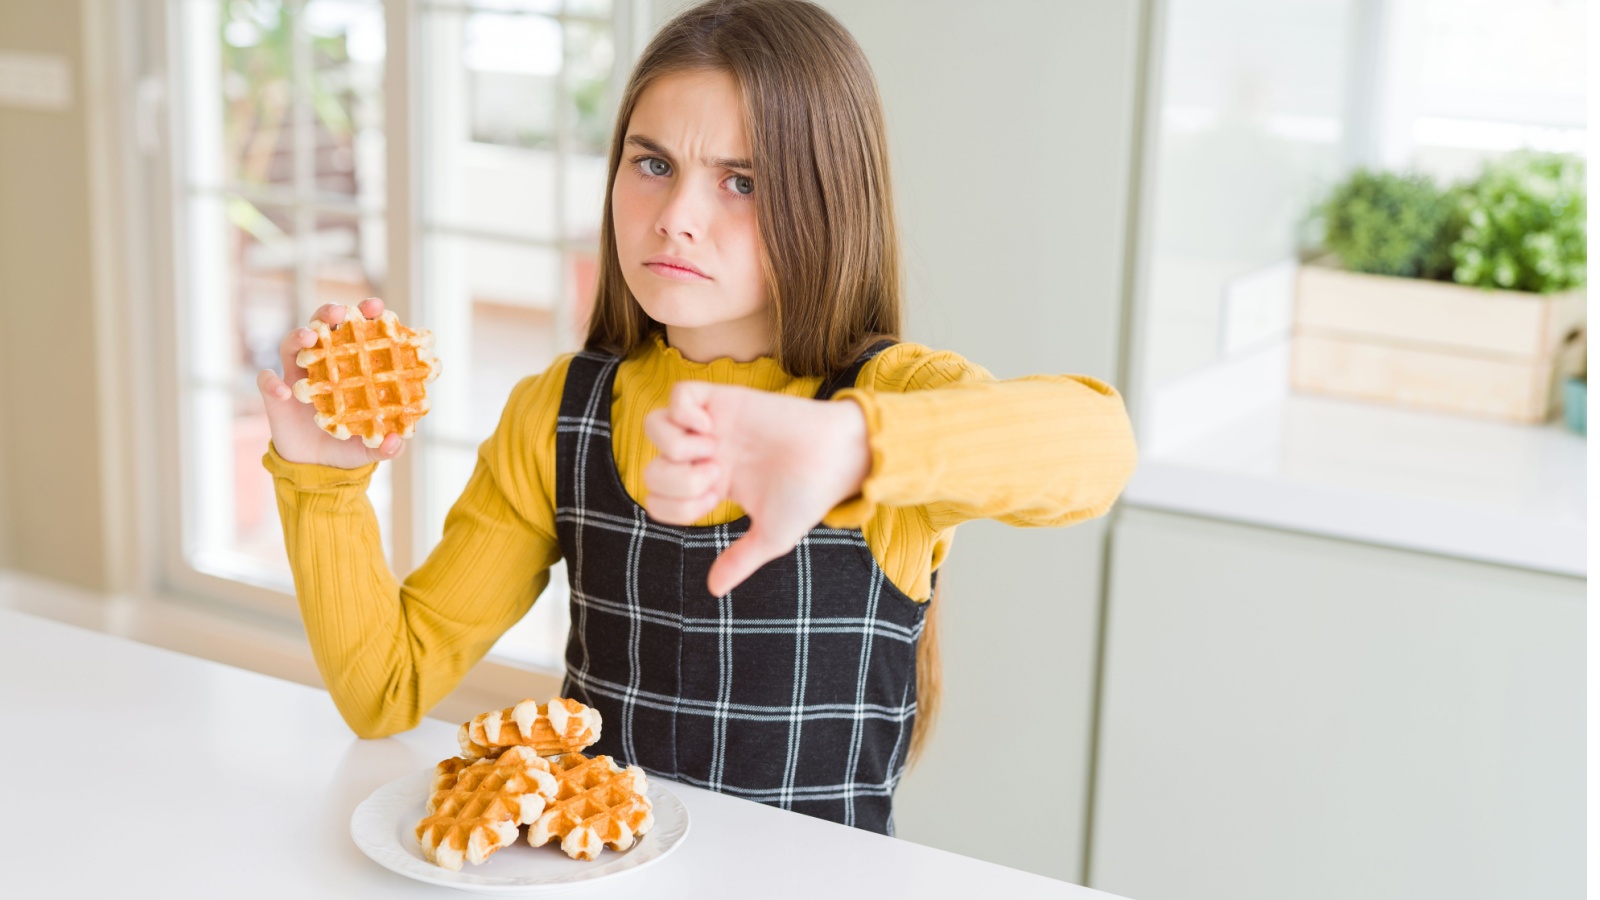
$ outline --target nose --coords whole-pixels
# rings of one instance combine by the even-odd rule
[[[684,237],[693,241],[704,235],[706,211],[704,204],[703,189],[690,179],[679,179],[668,193],[659,214],[656,226],[657,233],[669,238]]]

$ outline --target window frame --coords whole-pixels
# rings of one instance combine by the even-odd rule
[[[156,533],[143,535],[139,552],[145,559],[143,583],[148,591],[210,604],[277,626],[301,622],[296,596],[258,579],[220,575],[195,566],[186,550],[184,461],[189,443],[186,393],[196,388],[186,370],[183,307],[192,290],[186,275],[190,198],[208,189],[191,186],[183,92],[185,83],[182,5],[193,0],[141,0],[136,11],[138,38],[124,43],[144,74],[133,84],[118,84],[116,103],[130,110],[140,139],[127,141],[128,171],[137,173],[145,184],[130,220],[147,223],[148,293],[131,317],[149,322],[150,343],[135,345],[138,328],[129,328],[124,339],[129,360],[150,360],[150,389],[143,398],[151,424],[142,438],[143,480],[158,511],[150,517]],[[473,0],[373,0],[383,8],[385,33],[384,84],[385,186],[381,214],[387,222],[385,305],[406,321],[415,318],[423,278],[424,240],[431,235],[444,234],[505,239],[502,235],[425,224],[422,217],[423,141],[420,131],[421,21],[430,12],[474,9]],[[389,462],[392,491],[389,516],[379,523],[389,538],[392,570],[401,581],[432,549],[425,539],[421,457],[411,452]],[[613,83],[618,94],[655,25],[651,0],[613,0]],[[325,212],[353,216],[374,214],[354,196],[348,205],[319,202],[294,192],[288,197],[264,193],[260,197],[303,218]],[[549,667],[491,656],[481,680],[499,685],[519,671],[561,674]],[[557,160],[570,153],[572,125],[563,104],[559,104]],[[578,246],[563,231],[554,242],[517,240],[528,246],[553,246],[564,252]],[[569,332],[571,310],[558,302],[557,326]],[[309,260],[297,252],[297,279],[303,292]],[[231,184],[211,190],[255,197]],[[593,15],[557,16],[593,22]]]

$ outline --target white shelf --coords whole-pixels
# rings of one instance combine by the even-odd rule
[[[1287,391],[1287,346],[1279,345],[1244,359],[1220,364],[1158,390],[1141,425],[1142,459],[1122,499],[1129,503],[1562,574],[1586,577],[1586,441],[1557,422],[1531,427]]]

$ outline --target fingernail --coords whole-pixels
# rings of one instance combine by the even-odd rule
[[[287,387],[281,386],[274,392],[279,399],[288,399],[291,393],[291,392]]]

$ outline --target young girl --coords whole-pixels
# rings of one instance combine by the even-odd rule
[[[1021,526],[1063,526],[1106,513],[1135,467],[1136,448],[1120,395],[1087,375],[1036,375],[1002,382],[956,354],[899,341],[902,281],[882,113],[872,73],[857,43],[829,13],[804,0],[712,0],[679,14],[646,48],[620,101],[600,243],[602,267],[584,349],[517,383],[432,554],[400,584],[387,569],[366,487],[377,462],[400,455],[404,442],[391,433],[377,450],[323,433],[284,383],[305,376],[293,360],[313,335],[298,328],[282,344],[285,379],[266,369],[257,378],[272,426],[267,452],[302,614],[320,672],[342,716],[364,738],[411,729],[531,606],[557,560],[567,559],[573,605],[563,693],[602,711],[603,739],[593,749],[661,776],[871,830],[892,834],[891,794],[931,722],[938,680],[929,598],[958,523],[982,516]],[[316,316],[337,324],[344,308],[328,306]],[[376,319],[383,305],[373,298],[359,308]]]

